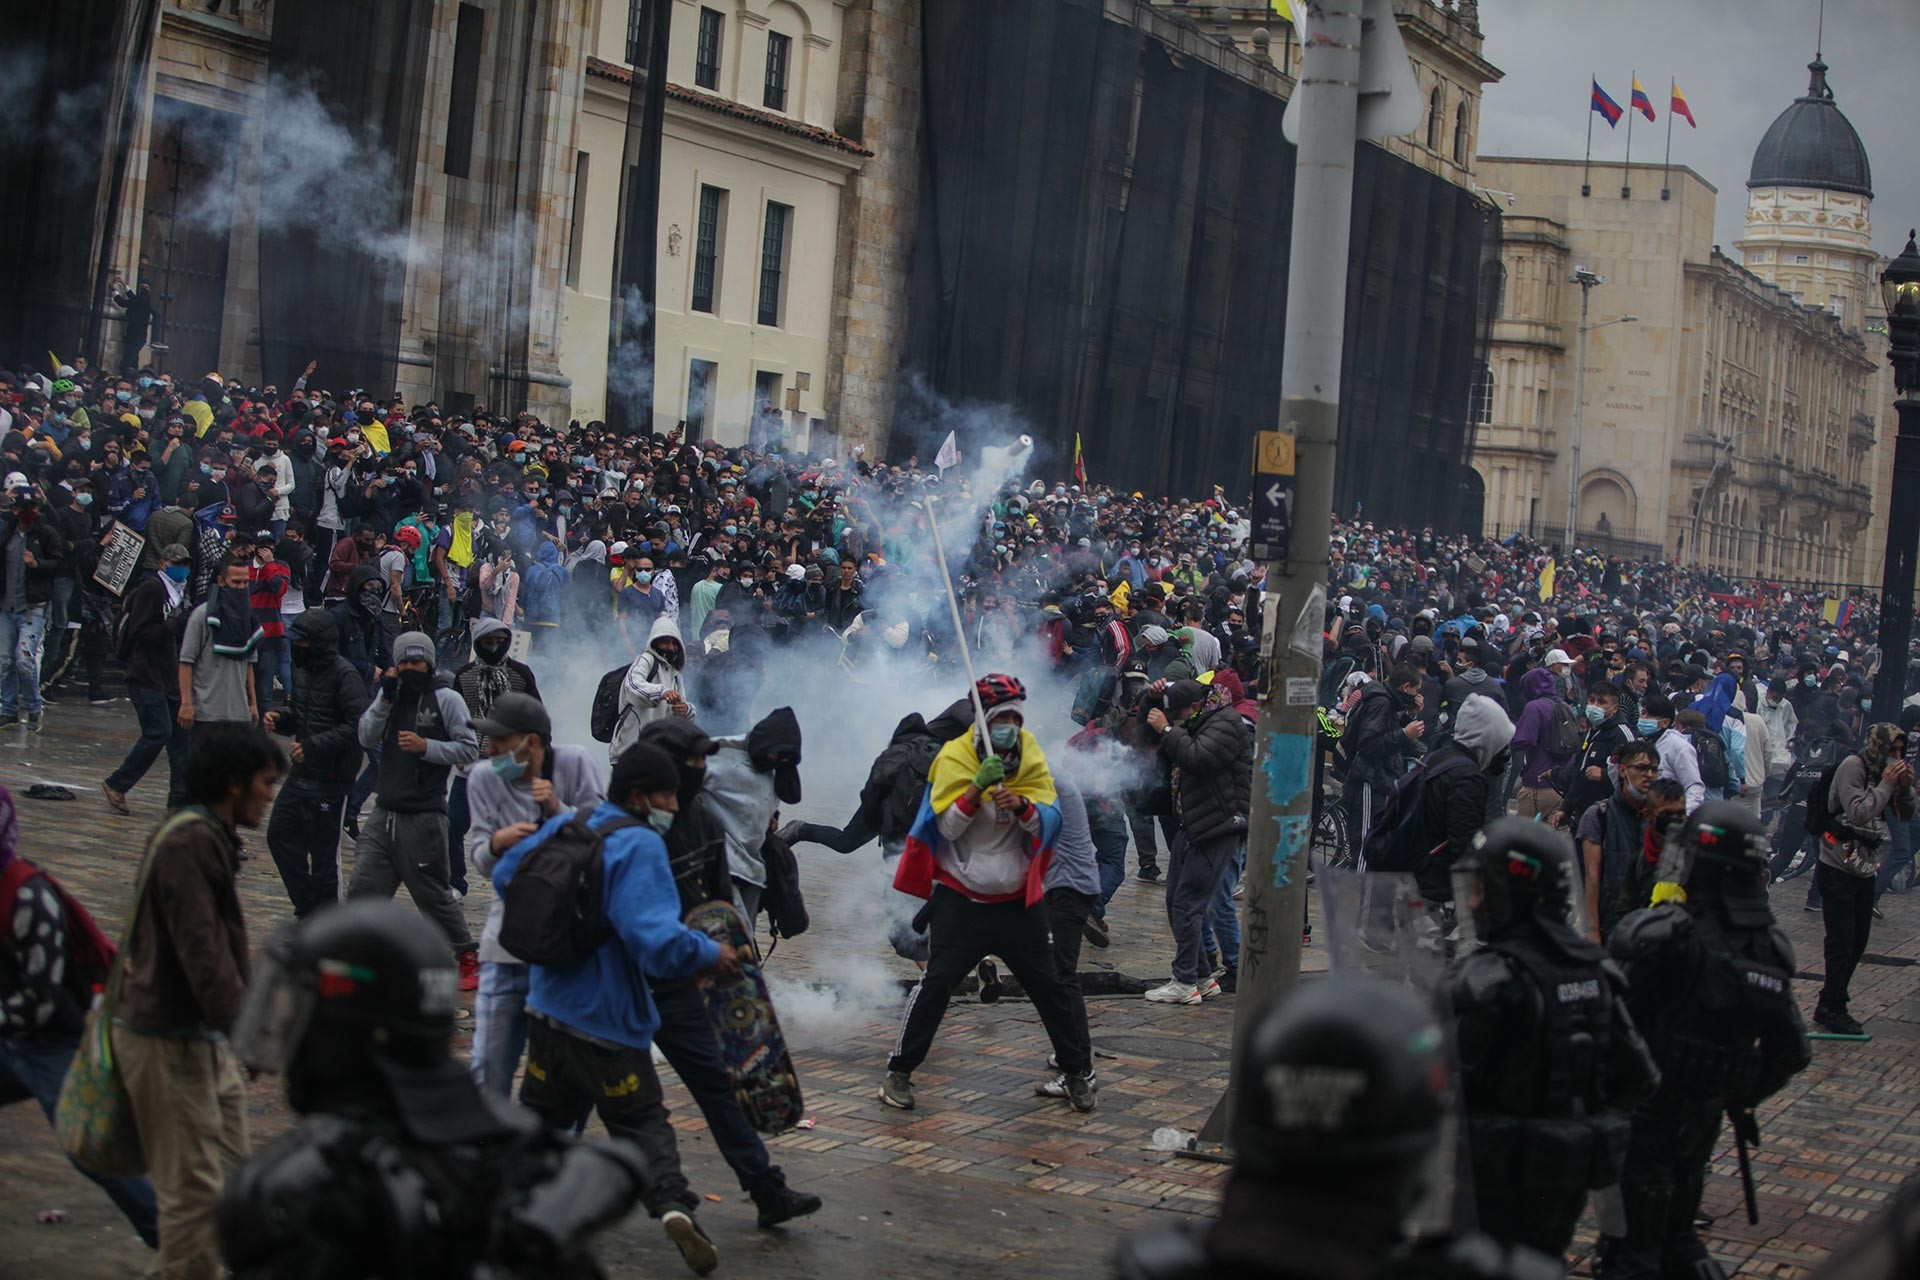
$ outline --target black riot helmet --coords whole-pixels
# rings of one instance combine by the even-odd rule
[[[1455,861],[1452,869],[1456,906],[1470,912],[1473,929],[1482,940],[1494,938],[1528,918],[1564,926],[1572,916],[1574,907],[1573,848],[1569,836],[1543,823],[1509,816],[1488,824],[1476,835],[1466,854]]]
[[[478,1099],[467,1074],[449,1054],[457,1010],[457,967],[442,934],[416,912],[386,900],[354,900],[331,906],[275,936],[257,966],[232,1037],[235,1053],[252,1069],[285,1073],[289,1104],[298,1112],[393,1112],[423,1141],[460,1141],[497,1123]]]
[[[1232,1125],[1236,1177],[1336,1190],[1400,1214],[1409,1209],[1426,1189],[1448,1091],[1441,1032],[1430,1010],[1410,989],[1374,977],[1338,974],[1297,986],[1258,1014],[1243,1047],[1239,1078],[1243,1082]]]
[[[1774,923],[1766,888],[1771,847],[1758,817],[1737,802],[1721,800],[1705,803],[1687,817],[1676,838],[1668,840],[1655,878],[1679,885],[1685,892],[1686,900],[1695,910],[1721,903],[1738,924],[1764,927]]]

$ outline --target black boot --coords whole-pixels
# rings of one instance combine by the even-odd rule
[[[768,1181],[750,1193],[759,1210],[757,1225],[761,1228],[771,1228],[796,1218],[812,1214],[821,1208],[823,1202],[819,1196],[796,1191],[785,1184],[783,1177],[775,1173]]]

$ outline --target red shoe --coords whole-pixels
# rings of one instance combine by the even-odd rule
[[[458,955],[458,990],[465,992],[476,992],[480,979],[480,964],[476,950],[461,951]]]

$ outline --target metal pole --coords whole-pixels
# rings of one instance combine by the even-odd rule
[[[990,748],[986,717],[964,632],[965,628],[948,567],[944,555],[944,550],[937,526],[937,516],[933,509],[936,499],[930,495],[923,500],[923,508],[927,517],[928,529],[945,591],[968,685],[968,694],[974,713],[976,728],[979,733],[983,752]]]
[[[1328,0],[1315,13],[1295,94],[1300,115],[1290,247],[1279,429],[1295,437],[1295,488],[1288,559],[1267,564],[1263,619],[1262,698],[1256,731],[1254,782],[1248,840],[1242,959],[1235,1004],[1236,1072],[1244,1039],[1257,1015],[1272,998],[1299,981],[1306,896],[1307,854],[1312,828],[1312,759],[1317,746],[1317,688],[1321,666],[1356,144],[1362,25],[1361,0]],[[1236,1077],[1201,1135],[1211,1140],[1225,1137],[1238,1082]]]
[[[1897,496],[1890,509],[1882,576],[1878,641],[1882,658],[1872,697],[1881,720],[1894,720],[1904,699],[1909,650],[1913,630],[1916,544],[1920,542],[1920,504],[1909,499],[1920,490],[1920,397],[1910,391],[1895,403],[1898,424],[1891,493]]]
[[[1581,271],[1574,276],[1582,291],[1581,315],[1577,335],[1575,398],[1569,442],[1569,465],[1567,505],[1562,555],[1571,554],[1577,515],[1577,500],[1584,399],[1584,380],[1590,292],[1596,280],[1587,273]]]

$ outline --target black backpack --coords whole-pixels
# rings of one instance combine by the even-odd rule
[[[1731,779],[1724,741],[1717,734],[1707,729],[1692,730],[1687,735],[1697,754],[1702,780],[1708,788],[1724,791]]]
[[[1808,834],[1824,838],[1829,836],[1838,841],[1853,839],[1855,834],[1841,822],[1831,805],[1831,792],[1839,761],[1835,761],[1824,768],[1806,798],[1805,830]]]
[[[605,918],[603,850],[606,837],[620,830],[646,824],[634,818],[617,819],[597,829],[586,821],[594,809],[589,805],[553,829],[537,846],[527,851],[501,895],[504,913],[498,941],[515,957],[529,964],[568,965],[584,960],[597,949],[611,931]]]
[[[591,706],[590,719],[590,732],[596,741],[610,743],[619,724],[621,688],[629,666],[621,665],[605,673],[597,685]]]
[[[770,831],[764,839],[761,853],[767,881],[760,903],[767,914],[771,932],[777,938],[793,938],[805,932],[810,922],[800,885],[797,860],[790,845]]]
[[[1420,869],[1437,846],[1431,836],[1425,806],[1428,781],[1473,765],[1473,761],[1464,753],[1447,754],[1435,764],[1431,756],[1422,759],[1398,779],[1379,816],[1367,836],[1364,851],[1364,870],[1371,872],[1414,872]]]
[[[1563,699],[1556,697],[1552,707],[1547,734],[1546,748],[1549,754],[1564,757],[1573,756],[1581,751],[1586,725],[1583,714]]]

